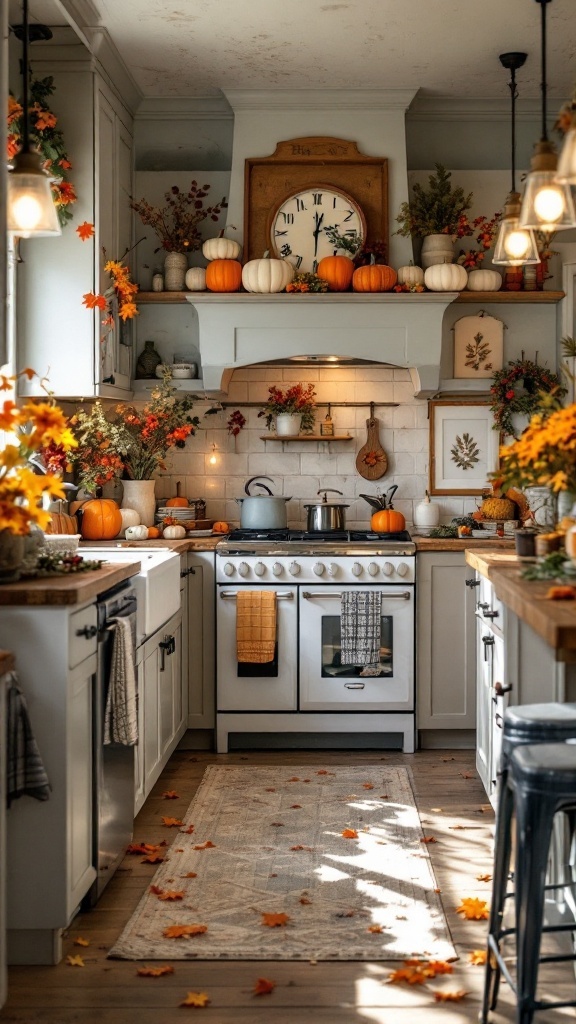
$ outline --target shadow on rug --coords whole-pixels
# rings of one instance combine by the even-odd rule
[[[165,859],[109,956],[128,959],[333,960],[397,960],[415,954],[437,958],[456,955],[441,906],[411,786],[409,770],[403,767],[335,767],[331,770],[314,768],[209,766]]]

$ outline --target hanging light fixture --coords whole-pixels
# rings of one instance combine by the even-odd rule
[[[516,72],[526,62],[527,54],[520,52],[509,52],[498,56],[502,66],[510,71],[511,115],[511,191],[507,197],[492,260],[493,264],[508,266],[519,266],[540,263],[537,244],[532,230],[518,226],[521,202],[520,194],[516,190],[516,172],[515,159],[516,143],[515,110],[518,93],[516,85]]]
[[[23,135],[22,148],[13,159],[7,175],[7,230],[15,235],[25,238],[30,237],[60,235],[61,230],[51,188],[51,179],[42,166],[42,157],[30,142],[30,136],[28,87],[29,83],[28,50],[29,38],[28,11],[28,0],[23,0],[22,52],[22,83]]]
[[[549,233],[559,230],[576,227],[576,213],[569,185],[560,183],[556,180],[557,156],[553,144],[549,141],[547,133],[547,112],[546,49],[546,6],[552,0],[536,0],[541,6],[541,56],[542,78],[541,84],[542,106],[542,132],[541,139],[535,146],[531,162],[531,169],[526,179],[519,220],[520,226],[534,229]]]

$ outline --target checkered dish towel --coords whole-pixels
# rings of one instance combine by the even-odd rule
[[[32,731],[25,697],[19,685],[16,673],[12,672],[8,677],[9,681],[7,700],[7,806],[10,807],[12,801],[24,795],[28,795],[42,801],[48,800],[51,787]]]
[[[379,651],[381,643],[381,592],[375,588],[368,591],[344,591],[341,596],[341,664],[346,665],[358,665],[376,667],[379,663]]]
[[[136,745],[138,738],[137,713],[137,689],[134,656],[134,645],[130,620],[127,616],[110,619],[114,624],[114,636],[104,722],[104,744],[116,743],[126,745]]]

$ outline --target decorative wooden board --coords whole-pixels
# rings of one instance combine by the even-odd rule
[[[344,191],[360,205],[366,219],[368,241],[381,241],[388,247],[388,171],[386,158],[370,157],[360,153],[356,143],[349,140],[321,136],[297,138],[279,142],[274,153],[268,157],[250,158],[245,161],[244,238],[243,262],[260,257],[270,248],[270,230],[272,213],[295,189],[312,187],[321,181],[326,187],[331,185]]]
[[[356,467],[359,474],[367,480],[375,480],[384,476],[388,468],[388,459],[379,439],[379,427],[377,418],[371,417],[366,421],[367,431],[367,440],[358,453],[356,459]]]

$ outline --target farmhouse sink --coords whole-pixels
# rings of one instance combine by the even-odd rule
[[[81,543],[78,552],[86,559],[100,559],[110,563],[140,562],[141,567],[139,573],[133,578],[136,587],[138,603],[136,622],[138,645],[162,626],[180,608],[180,556],[168,549],[158,548],[110,548],[102,546],[92,547]]]

